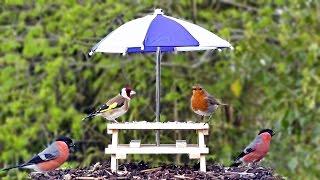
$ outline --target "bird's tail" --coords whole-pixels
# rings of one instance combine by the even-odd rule
[[[97,114],[96,113],[92,113],[82,119],[82,121],[89,119],[89,120],[94,118]]]
[[[240,161],[236,161],[234,162],[229,166],[232,167],[237,167],[243,163]]]
[[[17,166],[13,166],[1,169],[1,171],[6,171],[16,168],[20,168],[24,166],[22,165],[15,165]]]
[[[220,103],[219,104],[219,105],[224,106],[230,106],[228,104]]]

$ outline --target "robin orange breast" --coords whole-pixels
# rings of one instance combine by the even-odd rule
[[[211,116],[220,105],[227,105],[221,103],[215,98],[211,95],[203,88],[199,85],[196,85],[192,87],[191,107],[191,108],[194,112],[202,117],[203,120],[205,116]]]

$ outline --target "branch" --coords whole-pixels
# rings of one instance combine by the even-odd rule
[[[209,61],[211,60],[208,58],[211,52],[211,50],[208,50],[206,51],[205,52],[200,58],[198,62],[192,65],[191,64],[191,68],[196,68]]]
[[[257,12],[258,10],[257,8],[240,3],[236,2],[235,2],[232,0],[219,0],[220,3],[221,1],[221,3],[229,5],[240,8],[245,9],[252,12]]]

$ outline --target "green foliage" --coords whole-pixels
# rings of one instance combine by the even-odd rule
[[[125,22],[152,11],[155,7],[163,8],[167,14],[190,20],[206,28],[231,42],[236,47],[234,51],[215,52],[204,57],[202,52],[167,54],[163,55],[162,82],[162,121],[185,121],[198,119],[189,109],[190,88],[193,84],[200,83],[210,92],[232,106],[227,117],[222,109],[214,115],[208,141],[210,152],[209,158],[228,165],[232,157],[250,141],[261,128],[272,127],[277,133],[272,142],[271,151],[263,163],[276,169],[277,173],[291,178],[312,179],[320,176],[319,156],[320,128],[319,120],[320,110],[320,80],[319,61],[320,47],[319,11],[320,5],[318,1],[286,1],[280,0],[270,1],[195,1],[196,7],[192,1],[123,1],[68,1],[58,0],[53,2],[37,1],[6,0],[1,6],[0,19],[0,166],[18,163],[29,158],[59,135],[68,135],[79,142],[79,152],[71,157],[72,161],[63,167],[84,166],[106,158],[103,154],[103,149],[110,141],[110,136],[105,133],[106,125],[104,120],[97,118],[89,122],[81,122],[82,117],[98,105],[119,92],[124,85],[131,84],[138,93],[131,103],[130,111],[120,119],[124,121],[154,121],[155,68],[154,55],[132,55],[128,56],[97,54],[89,60],[86,54],[91,47],[109,32]],[[145,143],[154,143],[154,133],[127,132],[120,135],[121,142],[128,142],[132,139],[140,139]],[[172,142],[177,137],[196,143],[195,135],[190,132],[171,133],[164,131],[161,135],[162,142]],[[156,163],[171,162],[176,160],[174,156],[160,156],[156,157],[136,155],[130,157],[134,160],[152,161]],[[0,174],[1,178],[22,178],[26,176],[26,172],[17,174],[12,170],[9,174]],[[182,157],[180,163],[187,162],[187,158]]]

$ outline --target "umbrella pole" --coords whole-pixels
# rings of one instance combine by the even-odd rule
[[[159,122],[160,120],[160,89],[161,71],[161,54],[160,47],[157,47],[156,56],[156,122]],[[160,144],[160,131],[158,130],[156,130],[156,145],[159,146]]]

